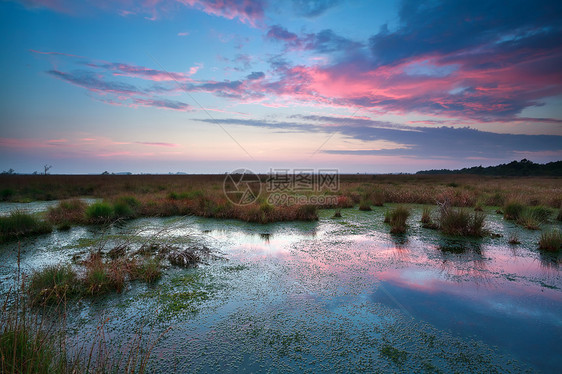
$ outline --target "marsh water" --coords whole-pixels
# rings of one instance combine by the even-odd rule
[[[540,231],[525,230],[495,214],[493,210],[488,210],[486,228],[500,236],[475,240],[448,238],[433,230],[420,228],[421,206],[414,206],[406,235],[389,235],[389,227],[383,223],[385,207],[366,212],[350,209],[342,210],[342,218],[332,218],[333,210],[321,210],[318,222],[290,222],[263,225],[195,217],[137,219],[109,228],[89,225],[21,241],[21,270],[26,273],[52,263],[71,263],[74,255],[83,253],[100,241],[135,237],[139,242],[155,236],[182,245],[205,245],[217,255],[196,268],[187,269],[171,267],[165,270],[163,278],[153,285],[132,281],[124,291],[93,299],[83,299],[68,306],[67,326],[69,343],[81,345],[104,319],[108,337],[118,345],[142,329],[144,338],[153,339],[170,327],[154,348],[149,370],[158,372],[558,372],[562,364],[562,280],[558,257],[542,253],[537,248]],[[3,294],[14,284],[18,243],[3,244],[0,253],[0,281]],[[508,238],[515,232],[522,244],[509,245]],[[559,222],[542,228],[559,227]]]

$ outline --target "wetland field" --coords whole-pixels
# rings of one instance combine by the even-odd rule
[[[336,198],[323,205],[271,205],[263,194],[250,204],[236,205],[223,194],[224,175],[45,176],[0,176],[0,291],[2,298],[1,372],[158,372],[162,373],[259,372],[508,373],[557,373],[562,366],[562,279],[561,275],[562,179],[553,177],[479,177],[467,175],[342,175],[337,190],[322,193]]]

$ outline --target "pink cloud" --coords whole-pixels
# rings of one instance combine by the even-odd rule
[[[261,23],[264,17],[264,2],[259,0],[215,0],[211,1],[199,0],[178,0],[179,2],[190,6],[200,10],[208,14],[226,18],[231,20],[236,18],[243,23],[256,27]]]
[[[147,146],[166,147],[176,147],[180,146],[178,144],[162,142],[138,142],[137,140],[136,144],[147,145]]]

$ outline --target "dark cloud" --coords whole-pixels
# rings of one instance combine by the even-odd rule
[[[181,110],[186,110],[190,107],[188,104],[178,101],[163,99],[151,99],[133,98],[133,103],[145,106],[150,106],[164,109]]]
[[[57,78],[85,88],[89,90],[120,94],[127,94],[127,95],[139,93],[140,91],[138,88],[128,83],[111,81],[105,81],[97,77],[94,73],[87,71],[75,71],[71,73],[62,72],[57,70],[51,70],[46,72]]]
[[[281,26],[276,25],[271,27],[266,35],[266,38],[283,42],[288,49],[297,49],[314,51],[320,53],[343,52],[347,52],[351,50],[363,47],[362,43],[356,42],[338,35],[334,33],[330,28],[316,33],[306,33],[302,35],[298,35],[289,31]]]
[[[390,33],[386,27],[369,39],[372,52],[377,62],[384,65],[398,62],[411,57],[439,54],[443,55],[488,44],[497,43],[510,40],[516,44],[525,44],[525,39],[532,38],[535,33],[558,33],[560,29],[560,16],[562,12],[562,2],[555,0],[530,3],[523,0],[514,0],[509,2],[484,0],[468,0],[423,2],[416,0],[404,0],[399,11],[400,25],[397,30]]]
[[[266,35],[267,38],[272,39],[281,40],[287,42],[293,41],[294,40],[298,40],[299,38],[297,34],[290,32],[285,28],[279,25],[273,25],[275,26],[271,26]]]
[[[468,128],[438,127],[415,127],[383,121],[377,121],[353,118],[345,118],[325,116],[301,116],[300,119],[308,121],[303,123],[244,119],[226,119],[220,120],[221,124],[241,125],[254,127],[267,128],[279,131],[336,133],[361,141],[378,141],[382,140],[398,144],[400,148],[388,149],[356,150],[332,150],[328,149],[321,152],[333,154],[403,156],[413,157],[422,159],[433,158],[484,158],[497,159],[518,157],[521,153],[532,152],[557,152],[562,153],[562,136],[500,134]],[[211,120],[201,119],[202,122],[212,122]]]
[[[336,35],[332,30],[328,29],[315,34],[310,34],[306,36],[307,41],[304,44],[304,49],[313,50],[320,53],[338,52],[347,51],[363,47],[362,43],[355,42],[349,39]]]
[[[256,80],[263,79],[265,76],[266,75],[262,72],[253,72],[247,76],[247,79],[250,80]]]
[[[321,15],[329,9],[337,5],[342,1],[339,0],[293,0],[293,9],[296,14],[300,16],[309,17],[315,17]]]

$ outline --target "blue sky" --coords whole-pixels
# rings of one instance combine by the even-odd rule
[[[52,164],[52,173],[97,173],[103,171],[221,173],[242,167],[266,173],[270,168],[337,168],[346,173],[412,172],[424,169],[489,165],[525,158],[538,162],[562,160],[562,5],[555,1],[513,1],[509,3],[493,1],[306,1],[204,0],[100,1],[24,0],[0,2],[2,56],[0,67],[4,88],[0,93],[0,170],[12,169],[24,173],[42,169],[43,164]]]

